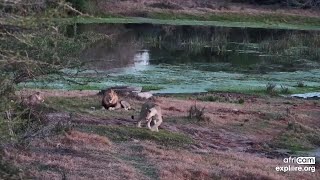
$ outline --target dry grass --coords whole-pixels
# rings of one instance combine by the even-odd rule
[[[81,133],[76,131],[73,131],[68,134],[62,136],[45,139],[37,139],[31,142],[27,150],[20,150],[14,149],[8,153],[11,159],[15,159],[16,165],[20,168],[30,173],[32,177],[39,179],[63,179],[64,176],[67,179],[128,179],[146,179],[143,175],[136,171],[135,168],[115,156],[115,150],[112,148],[111,143],[107,138],[92,134]]]
[[[101,136],[94,134],[89,134],[81,132],[75,131],[70,131],[61,141],[62,143],[68,145],[66,144],[72,145],[83,146],[87,149],[105,150],[109,149],[112,144],[110,140],[106,137],[105,136]]]
[[[160,170],[159,175],[161,179],[175,179],[179,180],[186,179],[228,179],[232,178],[241,179],[295,179],[303,178],[308,179],[315,179],[319,173],[305,173],[301,172],[279,173],[275,171],[275,166],[284,165],[280,159],[268,159],[255,156],[251,154],[243,153],[226,152],[214,151],[209,154],[201,155],[182,150],[166,150],[160,149],[150,143],[145,146],[144,154],[148,156],[151,160]]]
[[[150,12],[166,12],[187,13],[194,14],[217,13],[221,12],[226,13],[241,13],[254,15],[265,14],[278,14],[297,15],[301,15],[313,17],[319,17],[320,13],[315,10],[290,9],[286,8],[280,8],[276,6],[272,7],[260,6],[253,5],[240,3],[226,3],[225,0],[204,1],[194,0],[133,0],[122,1],[110,0],[103,0],[99,1],[96,1],[96,6],[100,8],[100,12],[107,12],[113,14],[118,14],[130,16],[143,16]]]
[[[187,120],[188,110],[198,96],[177,99],[172,97],[158,97],[154,99],[163,109],[164,121],[158,135],[181,134],[193,140],[191,144],[184,146],[166,146],[158,142],[162,139],[150,132],[150,136],[155,138],[143,138],[147,130],[134,128],[135,122],[123,111],[101,112],[101,116],[93,116],[92,112],[82,111],[72,119],[72,122],[88,129],[85,133],[74,130],[64,134],[43,139],[37,138],[32,140],[26,149],[7,149],[7,157],[19,168],[29,173],[32,177],[40,179],[60,179],[64,177],[70,179],[194,179],[315,179],[320,175],[318,171],[314,173],[293,172],[279,173],[274,170],[276,166],[283,165],[282,159],[272,155],[272,149],[263,145],[274,141],[278,135],[288,131],[288,122],[294,119],[297,124],[303,124],[305,131],[313,131],[320,128],[319,116],[320,112],[319,105],[312,101],[297,100],[272,97],[243,96],[229,93],[228,96],[240,97],[246,100],[244,104],[233,103],[197,101],[197,106],[206,108],[205,116],[210,118],[210,122],[200,122]],[[66,111],[72,111],[89,108],[101,99],[97,95],[78,98],[60,98],[68,102],[63,104]],[[142,101],[130,99],[139,111]],[[56,106],[63,101],[48,101],[48,106]],[[105,128],[90,129],[93,124]],[[165,136],[169,138],[168,142],[174,140],[175,136]],[[262,154],[271,152],[268,156]],[[114,141],[120,137],[121,141]],[[269,159],[270,155],[276,159]],[[291,129],[289,133],[295,133]],[[59,91],[54,94],[59,95]],[[83,101],[87,103],[78,103]]]

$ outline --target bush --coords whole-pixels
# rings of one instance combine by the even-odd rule
[[[239,105],[240,104],[244,104],[245,100],[241,98],[241,99],[238,100]]]
[[[289,94],[290,93],[289,88],[283,85],[281,85],[281,93],[284,94]]]
[[[297,87],[305,87],[305,86],[304,82],[301,81],[297,83]]]
[[[205,107],[204,107],[201,109],[196,106],[196,104],[194,105],[192,105],[189,110],[189,118],[191,119],[195,118],[199,121],[207,121],[208,119],[208,118],[204,116],[204,113]]]
[[[266,86],[266,90],[267,94],[274,95],[278,94],[277,93],[276,89],[274,88],[276,88],[276,84],[272,83],[269,82]]]

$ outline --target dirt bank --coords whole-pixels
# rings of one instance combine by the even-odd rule
[[[221,13],[232,13],[257,14],[282,14],[293,15],[318,17],[320,14],[316,9],[305,9],[289,8],[285,6],[276,5],[263,5],[244,3],[232,3],[225,0],[205,1],[191,0],[187,1],[183,0],[174,0],[170,1],[158,0],[152,0],[148,1],[140,0],[116,1],[102,1],[96,2],[96,7],[98,8],[98,12],[103,13],[119,15],[132,16],[138,16],[142,17],[146,16],[151,12],[171,12],[191,14]]]

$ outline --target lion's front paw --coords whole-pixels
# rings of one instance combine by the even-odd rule
[[[110,107],[107,109],[111,111],[114,110],[116,109],[113,107]]]

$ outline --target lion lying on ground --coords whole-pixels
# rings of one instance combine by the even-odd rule
[[[39,105],[40,104],[44,102],[44,97],[42,93],[38,92],[35,93],[25,98],[23,98],[21,104],[28,107],[33,106]]]
[[[102,105],[105,109],[109,110],[113,110],[123,108],[126,110],[128,110],[132,109],[131,105],[126,101],[123,100],[119,101],[119,98],[117,94],[114,90],[110,89],[106,91],[102,100]]]

